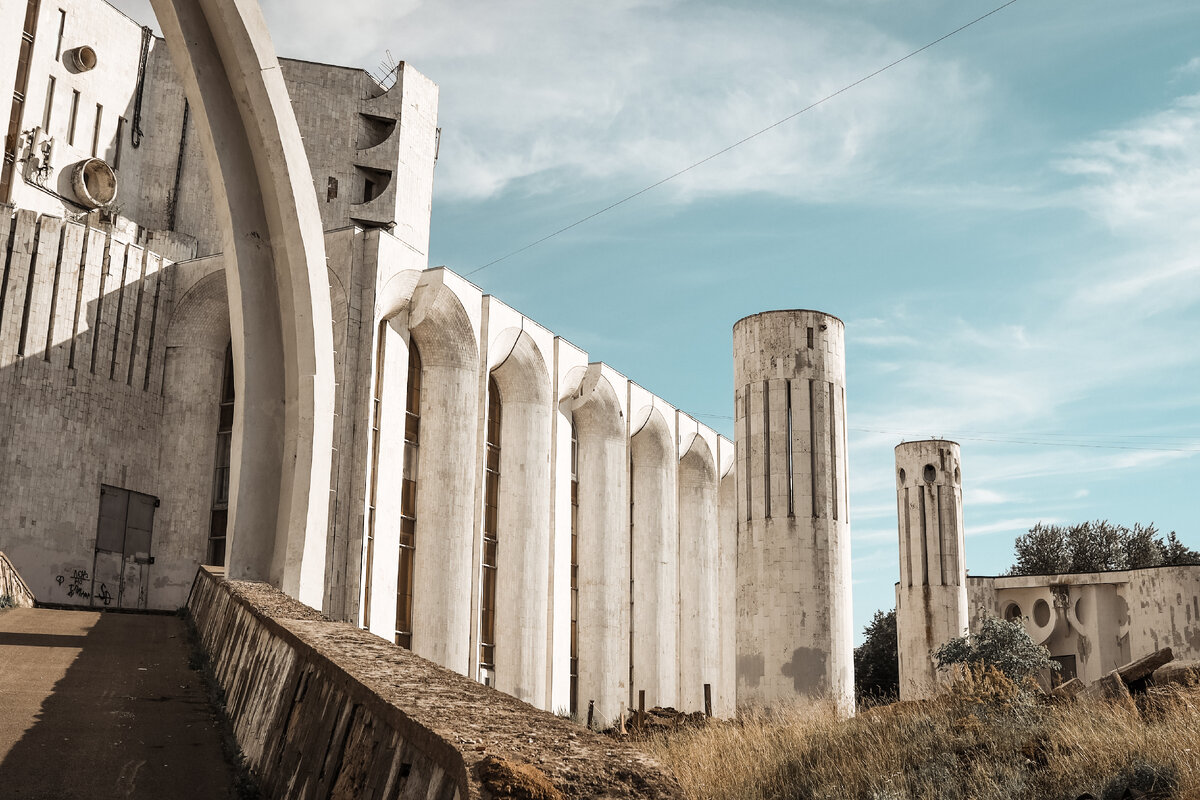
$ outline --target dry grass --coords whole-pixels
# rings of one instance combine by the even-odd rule
[[[1154,690],[1139,701],[1140,710],[1101,701],[1054,704],[1019,689],[997,672],[962,677],[937,701],[875,707],[843,721],[824,706],[745,714],[737,721],[666,735],[645,744],[676,773],[688,796],[697,800],[751,800],[816,798],[873,800],[1042,798],[1071,800],[1088,791],[1102,800],[1119,800],[1129,788],[1150,792],[1151,797],[1200,800],[1200,687]]]

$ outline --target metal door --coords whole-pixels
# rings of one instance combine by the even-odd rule
[[[150,568],[154,561],[151,550],[154,510],[159,505],[156,497],[115,487],[102,485],[99,520],[97,534],[91,598],[91,605],[125,608],[147,608]]]

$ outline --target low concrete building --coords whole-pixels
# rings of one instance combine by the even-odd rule
[[[1021,622],[1035,643],[1046,647],[1060,666],[1057,681],[1077,677],[1089,683],[1134,660],[1170,646],[1176,659],[1200,660],[1200,565],[1159,567],[1120,571],[1051,575],[999,576],[967,576],[965,571],[962,500],[962,478],[958,445],[945,439],[903,443],[896,448],[900,562],[900,580],[896,585],[900,698],[917,699],[934,694],[938,680],[931,653],[951,638],[980,630],[987,616]]]

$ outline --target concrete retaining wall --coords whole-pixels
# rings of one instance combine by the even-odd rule
[[[32,608],[35,604],[35,597],[24,582],[14,566],[4,553],[0,551],[0,598],[9,598],[16,606]]]
[[[489,756],[537,767],[565,798],[678,798],[677,782],[643,754],[449,671],[349,624],[332,622],[266,584],[225,580],[220,570],[201,568],[187,606],[225,698],[236,737],[265,797],[427,798],[443,800],[492,797],[480,779],[480,764]]]

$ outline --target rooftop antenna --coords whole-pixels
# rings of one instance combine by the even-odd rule
[[[385,91],[390,89],[396,82],[401,63],[396,61],[389,50],[385,50],[385,56],[380,62],[377,68],[378,72],[369,72],[376,81]]]

